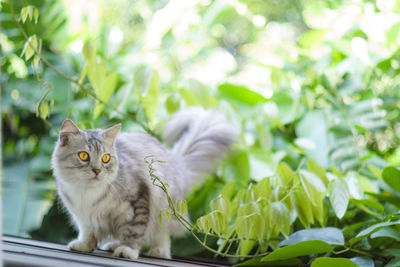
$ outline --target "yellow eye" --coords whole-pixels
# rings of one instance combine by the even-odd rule
[[[103,155],[102,158],[103,163],[108,163],[109,162],[111,158],[110,154],[107,153]]]
[[[88,161],[89,159],[89,154],[86,152],[79,152],[78,154],[79,158],[83,161]]]

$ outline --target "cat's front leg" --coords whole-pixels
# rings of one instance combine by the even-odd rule
[[[127,225],[120,230],[120,242],[119,246],[114,249],[113,256],[126,258],[131,259],[137,259],[139,255],[139,252],[142,245],[144,239],[145,227],[146,225],[139,226],[134,224],[129,224],[131,225]]]
[[[113,253],[113,256],[134,259],[138,259],[140,249],[144,240],[146,229],[149,221],[150,209],[149,211],[148,196],[139,199],[135,201],[131,201],[131,205],[133,209],[134,213],[133,219],[119,229],[118,233],[120,244],[120,246],[116,247]]]
[[[83,252],[91,252],[96,249],[97,245],[97,241],[94,235],[91,231],[84,231],[80,230],[79,237],[68,244],[68,248],[72,250]]]

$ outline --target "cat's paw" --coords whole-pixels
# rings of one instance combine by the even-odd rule
[[[68,244],[68,248],[72,250],[83,252],[92,252],[95,248],[93,245],[83,241],[77,239],[72,241]]]
[[[111,241],[113,242],[109,242],[103,245],[102,248],[104,250],[109,251],[113,251],[111,252],[115,251],[115,250],[119,245],[120,247],[120,242],[118,241]]]
[[[139,251],[138,249],[134,249],[130,247],[122,245],[123,246],[119,246],[116,248],[115,249],[112,256],[119,257],[130,259],[137,259],[139,255]]]
[[[170,251],[168,248],[158,247],[154,247],[156,248],[151,248],[148,253],[149,256],[161,258],[165,258],[169,259],[171,258]]]

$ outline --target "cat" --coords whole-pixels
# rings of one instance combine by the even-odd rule
[[[151,246],[148,255],[157,257],[170,258],[170,235],[179,236],[184,230],[175,218],[160,225],[158,219],[159,212],[169,207],[165,193],[152,184],[148,166],[144,159],[150,156],[160,162],[153,163],[155,174],[167,184],[169,193],[174,201],[185,198],[192,185],[215,169],[217,161],[222,157],[235,141],[237,132],[224,116],[214,109],[206,110],[199,107],[193,107],[176,113],[166,125],[162,140],[171,143],[175,143],[171,149],[167,148],[151,135],[142,133],[120,133],[121,123],[107,129],[80,130],[75,123],[68,119],[63,122],[59,136],[52,155],[52,167],[56,182],[58,195],[71,218],[73,223],[79,232],[77,239],[70,242],[68,246],[71,250],[91,252],[104,240],[111,237],[114,241],[108,243],[102,248],[113,252],[113,256],[131,259],[137,259],[143,243]]]

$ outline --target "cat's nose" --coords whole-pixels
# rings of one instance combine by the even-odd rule
[[[91,170],[97,175],[102,171],[99,169],[95,169],[95,168]]]

